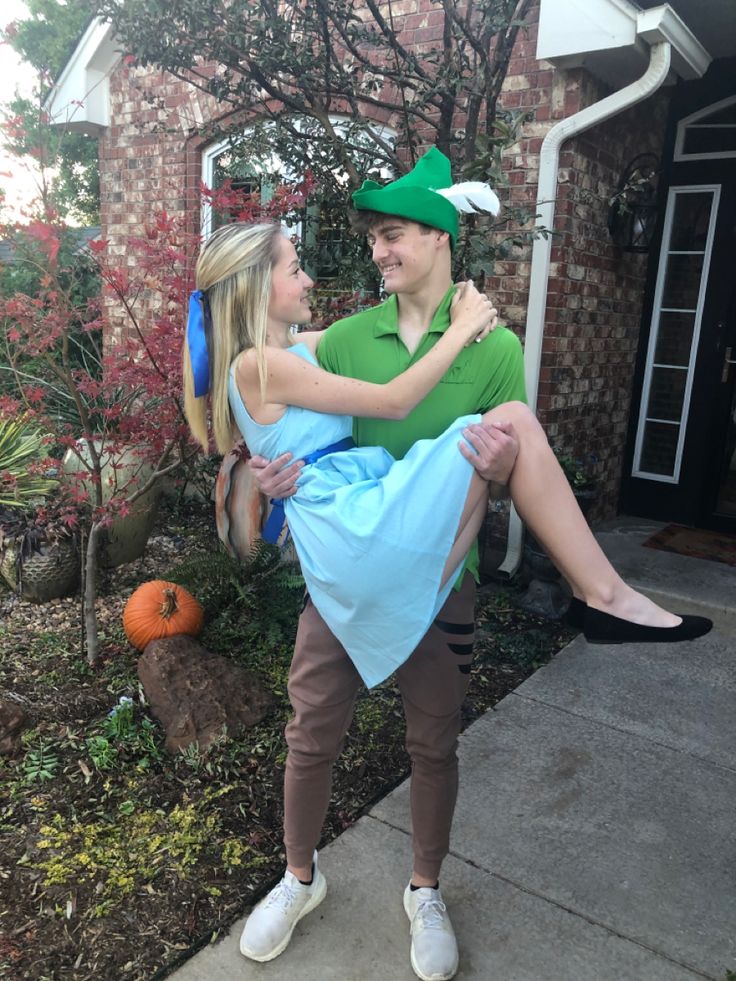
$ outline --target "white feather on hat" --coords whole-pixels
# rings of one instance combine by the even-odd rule
[[[446,188],[434,189],[434,192],[448,199],[458,211],[465,213],[476,213],[480,210],[488,212],[495,216],[500,212],[500,202],[497,196],[487,183],[476,181],[458,183]]]

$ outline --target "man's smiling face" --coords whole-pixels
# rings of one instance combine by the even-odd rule
[[[370,228],[367,238],[368,245],[372,250],[372,257],[383,277],[386,293],[415,293],[425,289],[436,275],[440,258],[449,246],[449,236],[444,232],[426,227],[399,217],[387,216]]]

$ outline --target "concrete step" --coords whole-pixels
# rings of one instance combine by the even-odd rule
[[[623,517],[596,527],[596,537],[613,565],[626,581],[662,605],[676,612],[702,614],[721,624],[736,626],[736,568],[723,563],[690,557],[644,546],[644,542],[663,527],[661,523],[635,518]]]

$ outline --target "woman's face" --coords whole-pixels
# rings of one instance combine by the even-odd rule
[[[286,237],[280,236],[277,246],[277,258],[272,270],[272,283],[269,304],[269,320],[275,325],[305,324],[311,321],[311,310],[309,304],[309,290],[314,284],[308,275],[302,270],[293,244]]]

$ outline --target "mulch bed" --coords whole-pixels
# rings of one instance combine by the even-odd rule
[[[37,607],[0,593],[0,694],[17,701],[31,719],[20,756],[0,761],[0,978],[76,981],[161,978],[182,958],[227,928],[282,874],[281,787],[285,749],[282,733],[288,714],[285,685],[299,602],[278,630],[261,630],[252,603],[240,619],[237,611],[221,611],[202,634],[205,647],[230,655],[256,673],[275,695],[275,709],[242,740],[227,740],[204,755],[193,751],[173,759],[164,753],[162,733],[150,724],[135,675],[136,655],[121,632],[120,617],[126,599],[137,585],[150,578],[163,578],[182,560],[195,558],[205,568],[216,538],[209,506],[186,504],[165,512],[143,559],[114,571],[101,586],[99,608],[103,657],[93,671],[81,655],[78,599],[68,598]],[[322,844],[337,836],[408,774],[399,691],[389,682],[358,702],[355,720],[335,772],[333,797]],[[513,593],[485,587],[478,596],[479,633],[470,692],[464,711],[466,726],[507,694],[571,639],[565,627],[520,613],[513,603]],[[99,748],[106,719],[122,695],[134,699],[135,735],[116,746],[109,766]]]

